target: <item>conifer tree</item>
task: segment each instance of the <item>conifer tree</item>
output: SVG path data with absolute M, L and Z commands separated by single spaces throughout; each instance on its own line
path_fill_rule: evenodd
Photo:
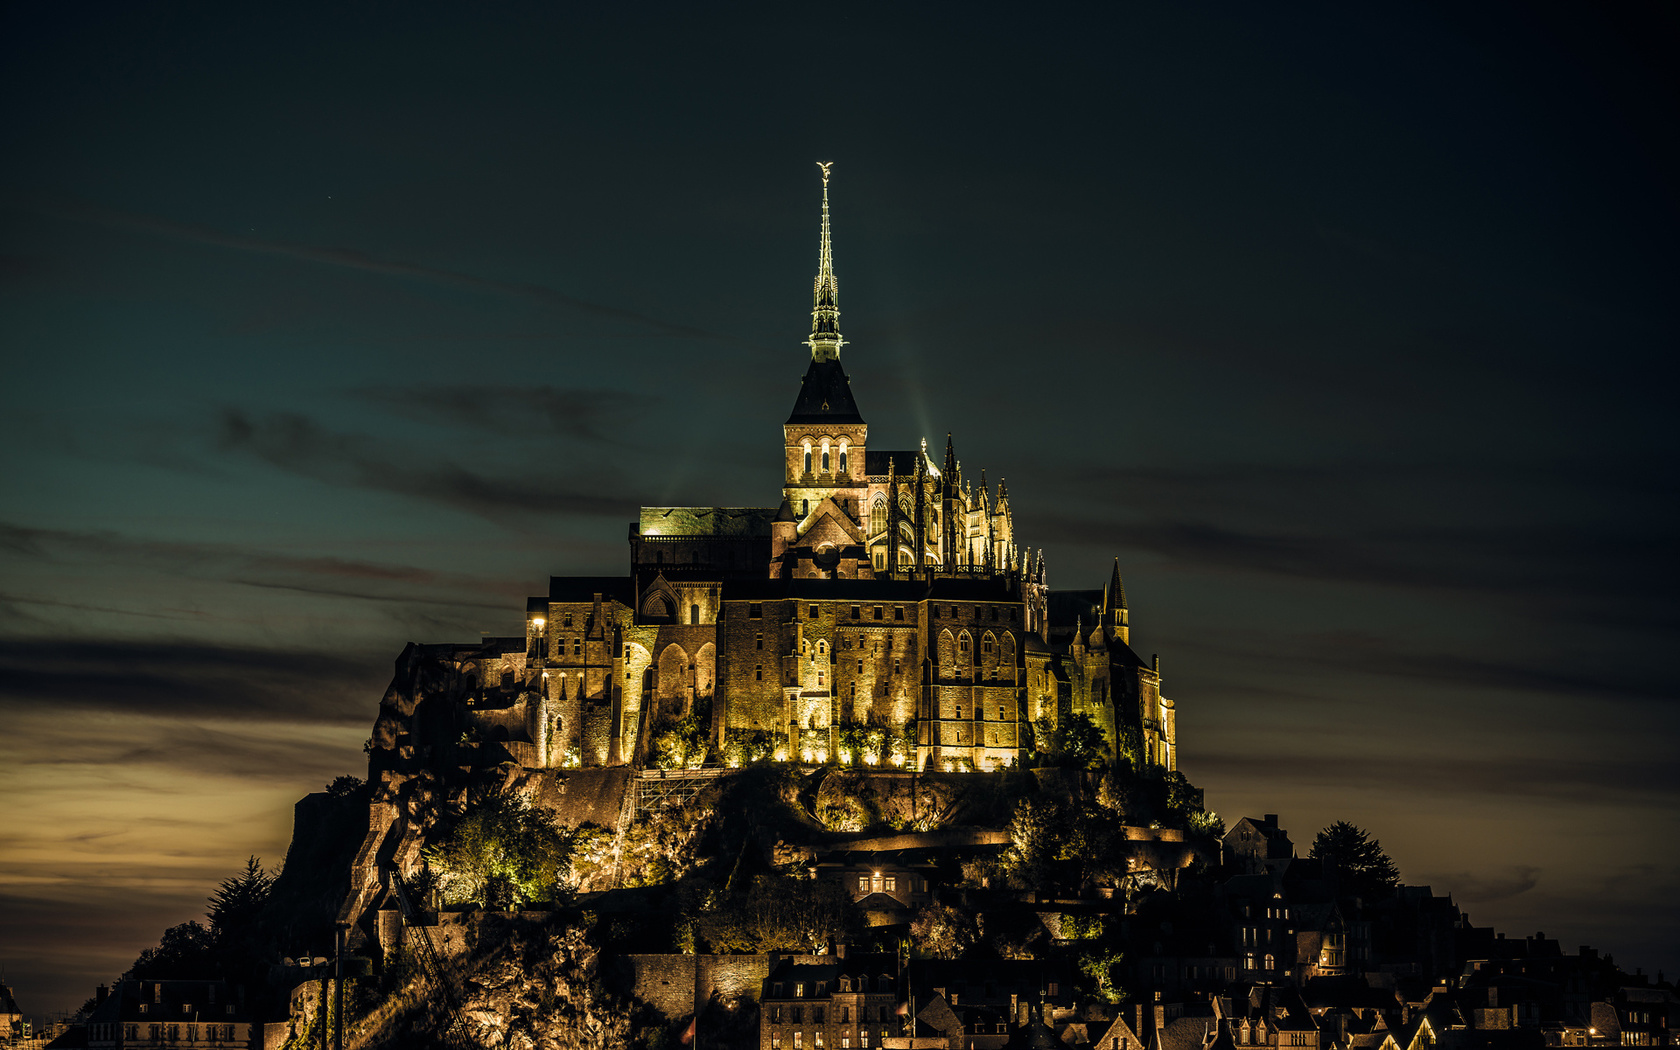
M 1308 857 L 1321 861 L 1327 873 L 1333 873 L 1339 880 L 1343 892 L 1364 897 L 1377 897 L 1396 887 L 1400 880 L 1398 869 L 1382 848 L 1379 841 L 1362 829 L 1347 821 L 1339 821 L 1319 832 L 1311 848 Z

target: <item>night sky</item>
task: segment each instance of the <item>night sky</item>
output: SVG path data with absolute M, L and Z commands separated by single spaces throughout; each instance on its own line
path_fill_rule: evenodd
M 28 1013 L 74 1008 L 253 855 L 282 860 L 295 799 L 362 764 L 379 696 L 403 644 L 513 633 L 548 574 L 623 572 L 626 525 L 640 504 L 776 505 L 783 421 L 805 371 L 822 159 L 835 161 L 831 194 L 846 364 L 875 448 L 955 438 L 966 476 L 1006 477 L 1022 542 L 1046 550 L 1052 587 L 1099 587 L 1120 556 L 1139 653 L 1157 653 L 1178 712 L 1183 768 L 1225 820 L 1278 812 L 1303 854 L 1320 826 L 1347 818 L 1376 833 L 1409 882 L 1451 893 L 1477 924 L 1600 946 L 1627 968 L 1680 970 L 1680 810 L 1677 525 L 1677 34 L 1672 5 L 1421 5 L 1159 5 L 1153 8 L 629 5 L 595 16 L 500 6 L 328 6 L 11 4 L 0 23 L 0 960 Z

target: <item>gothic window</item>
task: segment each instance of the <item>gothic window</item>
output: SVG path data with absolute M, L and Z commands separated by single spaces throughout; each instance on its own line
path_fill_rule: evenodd
M 838 466 L 840 474 L 848 474 L 848 446 L 846 441 L 842 439 L 839 445 L 839 461 Z
M 966 655 L 970 650 L 970 636 L 965 632 L 959 637 L 959 652 Z
M 870 529 L 871 535 L 877 535 L 886 531 L 887 525 L 887 510 L 884 498 L 877 496 L 872 506 L 870 522 Z
M 830 447 L 827 439 L 823 439 L 821 454 L 821 469 L 824 474 L 830 472 Z
M 806 441 L 803 446 L 803 473 L 809 475 L 812 471 L 812 447 L 809 441 Z

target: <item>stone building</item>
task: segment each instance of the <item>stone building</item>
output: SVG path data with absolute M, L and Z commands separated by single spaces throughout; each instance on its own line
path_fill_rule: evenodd
M 1129 648 L 1129 613 L 1117 563 L 1102 591 L 1050 593 L 1044 557 L 1017 540 L 1007 487 L 965 470 L 949 434 L 943 450 L 875 448 L 844 368 L 825 167 L 818 271 L 814 286 L 808 367 L 782 430 L 780 499 L 769 507 L 646 507 L 629 527 L 629 572 L 615 577 L 553 577 L 546 594 L 528 600 L 524 635 L 444 652 L 472 703 L 479 728 L 525 767 L 643 765 L 661 723 L 702 718 L 713 760 L 752 752 L 788 761 L 984 771 L 1015 765 L 1028 749 L 1030 723 L 1083 712 L 1101 725 L 1112 750 L 1144 768 L 1177 769 L 1175 710 L 1161 690 L 1158 660 L 1145 663 Z M 405 726 L 376 730 L 375 746 L 401 749 Z

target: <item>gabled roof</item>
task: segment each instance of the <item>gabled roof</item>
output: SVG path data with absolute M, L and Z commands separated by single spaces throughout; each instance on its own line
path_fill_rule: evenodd
M 791 413 L 786 422 L 790 424 L 859 424 L 863 422 L 849 386 L 849 378 L 837 359 L 817 360 L 813 358 L 802 381 L 801 389 Z

